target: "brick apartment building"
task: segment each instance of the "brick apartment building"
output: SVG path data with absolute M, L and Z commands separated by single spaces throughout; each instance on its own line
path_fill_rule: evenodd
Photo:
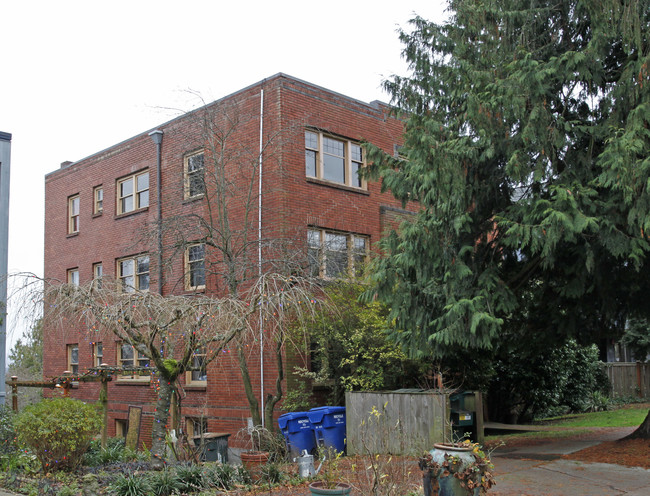
M 178 240 L 201 239 L 199 221 L 215 217 L 219 209 L 209 200 L 208 159 L 219 155 L 226 165 L 225 187 L 234 194 L 228 213 L 235 226 L 249 226 L 241 233 L 240 246 L 251 245 L 242 270 L 255 271 L 257 263 L 270 264 L 280 251 L 310 274 L 323 278 L 352 277 L 386 227 L 400 213 L 400 205 L 376 183 L 359 179 L 355 171 L 366 163 L 360 141 L 368 140 L 392 155 L 401 142 L 402 122 L 388 115 L 388 108 L 379 102 L 365 103 L 283 74 L 277 74 L 195 111 L 185 114 L 158 127 L 162 134 L 146 132 L 76 162 L 64 162 L 59 169 L 46 176 L 45 235 L 45 278 L 80 284 L 109 277 L 128 287 L 177 295 L 224 291 L 227 283 L 218 270 L 209 270 L 211 259 L 218 258 L 215 248 L 201 242 L 179 244 Z M 245 425 L 250 414 L 235 356 L 227 351 L 221 359 L 210 364 L 205 372 L 188 372 L 183 383 L 182 414 L 188 429 L 235 433 Z M 103 362 L 115 366 L 138 363 L 138 352 L 109 336 L 97 336 L 85 329 L 71 328 L 62 333 L 44 332 L 44 376 L 59 376 L 65 369 L 79 374 Z M 130 406 L 142 408 L 141 441 L 149 442 L 156 394 L 148 376 L 122 376 L 109 383 L 109 435 L 124 434 Z M 261 385 L 260 352 L 252 342 L 249 356 L 253 387 L 272 389 L 278 372 L 270 349 L 264 349 L 264 386 Z M 98 383 L 81 383 L 70 396 L 96 402 L 99 392 Z M 174 234 L 165 230 L 164 261 L 155 237 L 144 235 L 153 225 L 162 229 L 165 222 L 175 226 Z M 262 254 L 255 243 L 260 239 L 268 240 Z M 159 147 L 151 138 L 163 137 Z

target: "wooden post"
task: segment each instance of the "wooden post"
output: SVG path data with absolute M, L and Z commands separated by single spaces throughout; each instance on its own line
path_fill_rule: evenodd
M 102 410 L 103 420 L 101 434 L 101 444 L 102 448 L 106 448 L 107 442 L 108 412 L 108 377 L 106 371 L 101 371 L 100 373 L 101 381 L 100 398 L 99 398 Z
M 12 376 L 11 379 L 12 383 L 11 388 L 12 386 L 12 408 L 14 412 L 18 412 L 18 393 L 17 376 Z
M 639 398 L 643 398 L 644 396 L 643 387 L 642 376 L 641 363 L 640 361 L 636 361 L 636 369 L 637 389 L 637 393 Z

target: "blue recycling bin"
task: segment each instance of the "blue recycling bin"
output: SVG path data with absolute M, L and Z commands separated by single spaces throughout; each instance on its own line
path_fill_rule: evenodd
M 307 413 L 313 427 L 317 445 L 326 449 L 332 448 L 340 453 L 345 452 L 346 444 L 346 420 L 345 407 L 333 406 L 326 406 L 312 409 Z
M 278 422 L 280 429 L 284 436 L 289 453 L 293 457 L 299 456 L 303 450 L 307 450 L 308 453 L 313 454 L 316 449 L 316 443 L 311 423 L 306 412 L 293 412 L 282 415 L 278 418 Z

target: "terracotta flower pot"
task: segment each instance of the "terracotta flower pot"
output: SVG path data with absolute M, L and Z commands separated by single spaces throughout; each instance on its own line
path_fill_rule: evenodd
M 341 482 L 337 483 L 336 487 L 329 489 L 325 487 L 326 483 L 323 481 L 315 481 L 309 485 L 310 494 L 315 495 L 347 495 L 351 492 L 351 487 L 349 484 Z
M 253 451 L 245 451 L 240 454 L 240 458 L 244 467 L 250 475 L 253 482 L 259 481 L 262 477 L 262 467 L 268 462 L 269 456 L 269 452 Z

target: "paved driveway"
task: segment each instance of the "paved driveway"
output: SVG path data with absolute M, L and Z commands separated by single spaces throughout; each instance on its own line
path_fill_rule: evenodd
M 604 442 L 621 438 L 633 430 L 634 429 L 614 429 L 589 439 L 552 439 L 535 445 L 500 448 L 493 453 L 492 460 L 495 466 L 495 476 L 497 484 L 489 494 L 495 496 L 616 496 L 622 495 L 633 496 L 650 496 L 650 470 L 602 463 L 589 463 L 562 459 L 561 456 Z

